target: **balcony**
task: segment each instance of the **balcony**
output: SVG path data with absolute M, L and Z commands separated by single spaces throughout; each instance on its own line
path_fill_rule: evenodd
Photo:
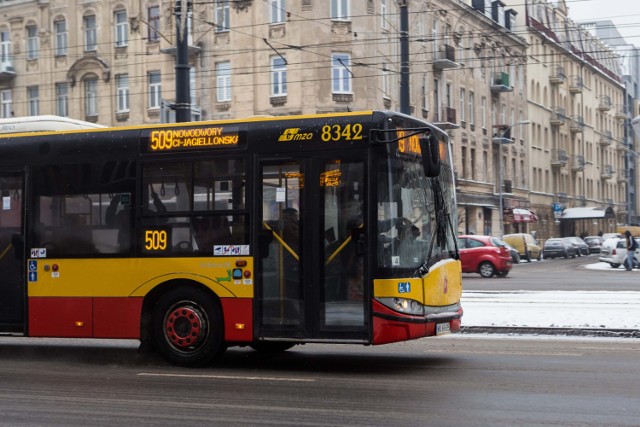
M 570 77 L 569 90 L 570 92 L 575 94 L 580 93 L 583 91 L 584 86 L 582 77 L 578 75 L 575 75 Z
M 5 82 L 14 79 L 16 76 L 16 72 L 14 67 L 13 66 L 11 61 L 4 61 L 0 62 L 0 82 Z
M 437 70 L 459 68 L 460 64 L 455 61 L 455 50 L 454 46 L 449 45 L 445 44 L 436 51 L 434 57 L 433 63 L 433 67 Z
M 509 74 L 504 72 L 499 72 L 494 74 L 491 84 L 491 91 L 494 93 L 509 92 L 513 92 L 513 87 L 510 85 Z
M 625 152 L 629 149 L 627 140 L 626 136 L 623 140 L 619 141 L 617 141 L 616 146 L 617 151 L 621 152 Z
M 574 173 L 575 172 L 583 171 L 586 163 L 583 155 L 574 155 L 572 158 L 571 165 L 571 169 Z
M 587 201 L 585 196 L 581 195 L 577 195 L 576 197 L 575 195 L 575 203 L 577 207 L 585 207 Z
M 606 95 L 599 96 L 599 100 L 597 108 L 600 111 L 608 111 L 612 108 L 612 103 L 610 97 Z
M 561 84 L 565 82 L 566 78 L 564 67 L 558 66 L 556 66 L 554 70 L 553 68 L 550 74 L 549 79 L 549 80 L 551 84 Z
M 620 183 L 628 182 L 627 181 L 629 177 L 629 173 L 627 170 L 617 171 L 617 181 Z
M 565 109 L 560 107 L 552 107 L 552 110 L 550 120 L 550 125 L 553 126 L 560 126 L 564 124 L 566 120 L 566 118 Z
M 583 117 L 575 115 L 570 117 L 571 121 L 570 126 L 570 132 L 573 133 L 579 133 L 583 132 L 585 125 Z
M 435 112 L 434 120 L 434 124 L 442 129 L 457 129 L 459 126 L 456 119 L 456 110 L 453 108 L 442 106 L 439 111 Z
M 612 144 L 613 140 L 611 131 L 607 130 L 605 130 L 600 132 L 599 144 L 604 147 L 604 146 L 608 146 Z
M 601 173 L 600 175 L 601 179 L 608 179 L 612 178 L 614 173 L 613 167 L 614 166 L 606 164 L 608 165 L 602 165 L 601 169 Z
M 628 117 L 628 113 L 626 105 L 617 105 L 615 109 L 614 116 L 615 119 L 619 120 L 623 120 L 627 118 Z
M 567 154 L 566 150 L 562 149 L 553 149 L 551 152 L 551 165 L 557 167 L 565 167 L 569 159 L 569 157 Z

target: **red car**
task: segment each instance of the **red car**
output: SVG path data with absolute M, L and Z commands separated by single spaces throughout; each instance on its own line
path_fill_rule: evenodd
M 498 277 L 506 277 L 512 267 L 512 259 L 509 250 L 504 242 L 497 238 L 492 236 L 470 235 L 462 235 L 458 237 L 458 244 L 463 273 L 478 273 L 483 277 L 492 277 L 494 274 Z

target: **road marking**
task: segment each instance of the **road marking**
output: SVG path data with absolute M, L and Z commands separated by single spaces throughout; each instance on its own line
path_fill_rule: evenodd
M 192 374 L 172 374 L 150 373 L 138 373 L 137 376 L 154 377 L 162 377 L 185 378 L 210 379 L 220 379 L 243 380 L 275 381 L 304 382 L 314 382 L 317 380 L 313 379 L 289 378 L 277 377 L 236 376 L 214 375 L 206 375 L 202 374 L 198 375 Z

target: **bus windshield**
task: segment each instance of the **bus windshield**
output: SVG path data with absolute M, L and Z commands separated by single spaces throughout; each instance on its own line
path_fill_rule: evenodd
M 392 277 L 406 276 L 408 272 L 415 276 L 419 268 L 431 265 L 442 259 L 451 257 L 454 253 L 454 240 L 455 210 L 450 210 L 447 206 L 455 206 L 455 200 L 450 159 L 446 142 L 440 141 L 442 168 L 440 176 L 433 178 L 426 178 L 420 158 L 401 158 L 391 153 L 398 153 L 393 143 L 388 145 L 389 156 L 379 160 L 378 167 L 377 233 L 378 237 L 377 258 L 378 267 L 385 270 L 385 275 Z

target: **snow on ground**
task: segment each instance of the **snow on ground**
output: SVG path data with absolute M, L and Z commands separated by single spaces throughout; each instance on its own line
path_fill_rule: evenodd
M 462 326 L 481 326 L 563 328 L 640 329 L 640 292 L 570 291 L 464 291 L 462 297 L 463 313 Z M 606 263 L 595 263 L 584 267 L 591 269 L 601 269 L 625 271 L 623 268 L 613 269 Z

